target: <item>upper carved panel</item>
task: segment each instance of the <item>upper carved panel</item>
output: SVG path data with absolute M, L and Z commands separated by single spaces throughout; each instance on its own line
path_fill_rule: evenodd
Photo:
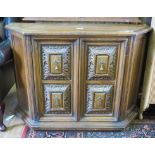
M 71 76 L 71 46 L 69 45 L 42 45 L 41 48 L 42 64 L 42 68 L 43 78 L 45 79 L 62 80 L 70 80 Z
M 115 79 L 116 66 L 117 52 L 117 46 L 88 46 L 88 70 L 87 79 L 90 80 L 104 80 L 108 79 L 112 80 Z

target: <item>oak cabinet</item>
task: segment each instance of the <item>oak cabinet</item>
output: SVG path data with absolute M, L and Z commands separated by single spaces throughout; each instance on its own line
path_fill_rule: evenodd
M 138 111 L 136 104 L 136 102 L 139 86 L 139 82 L 141 73 L 141 69 L 147 34 L 151 29 L 145 25 L 119 24 L 110 24 L 76 23 L 72 22 L 68 23 L 16 23 L 8 25 L 7 28 L 11 30 L 12 42 L 12 48 L 14 52 L 15 68 L 16 72 L 17 90 L 19 105 L 18 111 L 29 126 L 35 129 L 43 129 L 56 130 L 63 129 L 116 130 L 125 128 L 137 115 Z

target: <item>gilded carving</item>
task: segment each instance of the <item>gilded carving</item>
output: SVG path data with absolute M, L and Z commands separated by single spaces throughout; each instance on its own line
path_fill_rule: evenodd
M 93 103 L 94 101 L 93 108 L 94 109 L 104 109 L 105 107 L 105 100 L 106 96 L 105 93 L 99 93 L 95 92 L 94 95 L 94 99 Z
M 86 109 L 85 107 L 86 111 L 84 111 L 88 114 L 110 114 L 112 113 L 113 105 L 113 85 L 88 85 L 87 88 L 87 94 Z
M 64 107 L 63 102 L 63 93 L 61 92 L 52 92 L 50 95 L 51 109 L 51 111 L 58 110 L 63 110 Z
M 108 70 L 109 60 L 109 56 L 107 55 L 102 55 L 104 54 L 100 55 L 96 55 L 95 66 L 96 64 L 95 70 L 95 74 L 108 74 Z
M 71 112 L 71 89 L 70 85 L 63 84 L 65 85 L 59 84 L 44 84 L 44 101 L 45 113 L 52 114 L 70 114 Z
M 55 75 L 58 74 L 62 74 L 62 55 L 58 54 L 51 54 L 49 58 L 49 62 L 50 70 L 51 74 Z
M 43 45 L 41 46 L 42 62 L 42 70 L 43 78 L 46 79 L 51 80 L 49 79 L 56 80 L 70 80 L 71 78 L 71 46 L 69 45 Z
M 87 79 L 90 80 L 106 80 L 106 79 L 110 80 L 114 80 L 115 78 L 116 64 L 117 50 L 117 46 L 88 46 L 88 72 Z

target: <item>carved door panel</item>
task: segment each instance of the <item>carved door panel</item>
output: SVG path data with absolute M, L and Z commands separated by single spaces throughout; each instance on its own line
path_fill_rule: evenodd
M 38 110 L 39 116 L 40 121 L 75 121 L 77 116 L 76 112 L 78 99 L 75 94 L 78 88 L 75 81 L 76 81 L 75 77 L 77 77 L 77 70 L 78 63 L 77 59 L 78 55 L 77 48 L 77 39 L 45 38 L 33 38 L 33 49 L 34 47 L 33 56 L 35 77 L 34 77 L 36 84 L 35 83 L 36 95 L 36 101 L 38 106 Z
M 81 83 L 80 90 L 80 98 L 81 96 L 80 105 L 80 114 L 79 120 L 82 121 L 117 121 L 118 117 L 120 102 L 121 91 L 122 82 L 124 67 L 126 47 L 127 40 L 124 38 L 86 38 L 82 38 L 80 41 L 81 46 L 80 53 L 81 62 L 80 71 L 80 78 Z
M 87 50 L 88 54 L 87 56 L 88 58 L 87 64 L 88 62 L 87 73 L 87 79 L 90 80 L 106 80 L 106 79 L 110 80 L 114 80 L 115 78 L 116 69 L 117 57 L 117 46 L 112 45 L 108 45 L 104 44 L 106 45 L 102 45 L 98 46 L 96 45 L 92 46 L 90 45 Z
M 42 67 L 42 76 L 44 80 L 70 80 L 71 78 L 71 62 L 72 50 L 72 45 L 62 44 L 51 44 L 45 45 L 44 43 L 41 47 L 41 51 L 42 51 L 41 55 L 42 61 L 41 59 Z

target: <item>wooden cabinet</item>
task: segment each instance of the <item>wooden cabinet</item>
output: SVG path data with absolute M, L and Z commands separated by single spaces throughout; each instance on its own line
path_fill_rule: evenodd
M 12 40 L 12 48 L 14 52 L 15 68 L 16 72 L 17 90 L 19 103 L 19 107 L 18 111 L 29 126 L 35 129 L 47 129 L 52 130 L 67 129 L 112 130 L 124 129 L 138 114 L 138 109 L 136 103 L 139 86 L 139 82 L 141 73 L 141 69 L 147 34 L 151 29 L 145 25 L 119 24 L 105 24 L 99 23 L 95 24 L 91 23 L 80 22 L 58 23 L 16 23 L 8 25 L 7 28 L 11 30 Z

